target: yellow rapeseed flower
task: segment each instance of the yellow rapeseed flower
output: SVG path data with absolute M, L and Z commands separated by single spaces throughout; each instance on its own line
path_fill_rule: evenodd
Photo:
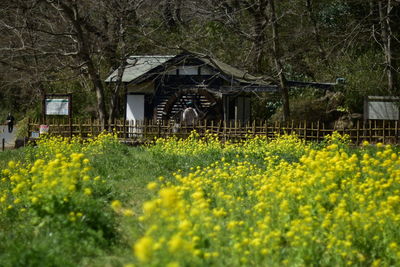
M 147 236 L 143 237 L 134 244 L 133 248 L 135 256 L 141 261 L 143 262 L 147 262 L 151 259 L 153 252 L 153 248 L 154 242 L 152 238 Z

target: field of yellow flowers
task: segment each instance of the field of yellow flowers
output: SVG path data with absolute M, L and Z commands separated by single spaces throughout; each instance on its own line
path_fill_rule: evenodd
M 335 134 L 323 144 L 306 144 L 293 136 L 283 136 L 271 142 L 259 137 L 237 144 L 222 144 L 212 138 L 198 139 L 194 136 L 186 140 L 160 140 L 150 149 L 158 153 L 188 156 L 196 154 L 205 155 L 219 150 L 221 155 L 226 154 L 229 158 L 223 157 L 205 167 L 192 167 L 189 172 L 176 171 L 172 180 L 167 181 L 161 176 L 157 182 L 150 182 L 147 187 L 154 192 L 153 198 L 143 204 L 143 215 L 137 219 L 144 228 L 142 236 L 138 238 L 132 247 L 139 266 L 163 266 L 307 266 L 311 265 L 334 266 L 386 266 L 399 264 L 400 256 L 399 231 L 400 213 L 400 160 L 393 147 L 380 144 L 371 147 L 366 141 L 360 149 L 350 148 L 345 138 Z
M 400 160 L 397 148 L 389 145 L 363 143 L 361 147 L 351 147 L 346 137 L 335 134 L 319 144 L 303 142 L 295 136 L 281 136 L 272 141 L 257 136 L 239 143 L 220 142 L 213 134 L 200 138 L 195 132 L 189 138 L 182 140 L 175 138 L 159 139 L 147 147 L 129 147 L 119 144 L 117 139 L 110 134 L 84 141 L 78 138 L 71 140 L 53 137 L 40 140 L 37 146 L 0 155 L 0 262 L 2 266 L 250 266 L 306 266 L 310 265 L 331 266 L 391 266 L 399 263 L 400 253 Z
M 116 142 L 111 135 L 102 135 L 95 139 L 84 142 L 78 139 L 69 140 L 55 137 L 40 140 L 37 146 L 24 149 L 17 160 L 3 161 L 0 176 L 0 266 L 72 266 L 83 257 L 96 253 L 102 247 L 108 246 L 116 239 L 114 213 L 107 200 L 107 182 L 99 176 L 92 176 L 91 158 L 100 155 Z

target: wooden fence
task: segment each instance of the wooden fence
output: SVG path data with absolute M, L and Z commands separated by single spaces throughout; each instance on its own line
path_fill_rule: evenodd
M 324 137 L 331 134 L 335 131 L 340 133 L 349 135 L 353 143 L 357 145 L 364 141 L 368 141 L 372 143 L 380 142 L 397 144 L 399 142 L 400 126 L 400 121 L 387 121 L 379 120 L 357 121 L 353 123 L 352 127 L 344 129 L 335 129 L 319 122 L 309 122 L 305 121 L 299 122 L 271 123 L 266 121 L 254 121 L 246 123 L 242 123 L 238 121 L 232 121 L 228 122 L 224 121 L 200 121 L 195 125 L 191 126 L 182 124 L 178 124 L 172 121 L 135 121 L 116 120 L 114 123 L 108 123 L 107 129 L 111 131 L 115 131 L 121 141 L 137 143 L 154 140 L 154 137 L 166 137 L 170 136 L 187 137 L 192 130 L 196 130 L 203 137 L 206 133 L 215 134 L 222 140 L 229 140 L 235 142 L 257 135 L 261 135 L 273 138 L 280 134 L 295 134 L 308 141 L 322 141 Z M 102 132 L 102 128 L 100 122 L 96 120 L 47 120 L 50 134 L 65 136 L 73 136 L 77 135 L 85 138 L 89 136 L 95 136 Z M 40 125 L 39 121 L 29 120 L 28 131 L 29 136 L 39 132 Z

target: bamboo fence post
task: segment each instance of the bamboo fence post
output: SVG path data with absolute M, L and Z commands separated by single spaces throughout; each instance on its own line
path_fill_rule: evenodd
M 268 142 L 268 131 L 267 122 L 265 119 L 263 123 L 263 128 L 265 132 L 265 135 Z
M 117 138 L 120 138 L 121 128 L 120 130 L 121 126 L 120 128 L 121 123 L 119 119 L 116 119 L 115 122 L 115 132 L 117 136 Z
M 291 123 L 291 130 L 290 134 L 292 135 L 294 131 L 294 120 L 292 120 Z
M 366 137 L 366 124 L 365 126 L 366 122 L 367 121 L 363 120 L 362 131 L 361 142 L 365 142 L 364 141 Z
M 237 140 L 237 129 L 238 121 L 235 119 L 233 123 L 234 131 L 234 139 L 233 137 L 235 143 Z
M 398 141 L 398 120 L 396 120 L 395 123 L 395 142 L 397 145 Z
M 227 130 L 227 134 L 228 140 L 233 141 L 231 140 L 232 138 L 232 130 L 233 126 L 231 125 L 235 122 L 230 121 L 229 124 L 229 126 Z
M 389 126 L 387 136 L 388 139 L 389 137 L 389 141 L 388 142 L 394 141 L 394 126 L 395 122 L 389 121 Z
M 279 137 L 282 133 L 281 122 L 280 120 L 277 124 L 278 130 L 278 135 Z
M 307 123 L 308 122 L 304 121 L 304 128 L 303 135 L 304 141 L 307 141 Z
M 312 142 L 314 138 L 314 123 L 312 120 L 311 125 L 311 137 L 310 138 Z
M 321 141 L 320 140 L 320 122 L 318 119 L 317 124 L 317 142 Z
M 94 119 L 90 118 L 90 127 L 91 135 L 93 138 L 94 135 L 94 131 L 93 120 Z
M 218 124 L 217 134 L 218 138 L 222 138 L 220 136 L 220 133 L 222 129 L 221 130 L 222 125 L 222 121 L 220 120 Z
M 226 133 L 227 135 L 227 131 L 226 127 L 227 129 L 227 124 L 225 120 L 223 122 L 224 125 L 223 132 L 224 139 L 223 137 L 225 144 L 227 140 Z
M 383 136 L 382 140 L 384 144 L 386 143 L 386 139 L 385 136 L 386 138 L 385 131 L 385 120 L 383 120 L 382 123 L 383 123 L 382 126 L 382 136 Z
M 57 120 L 57 134 L 60 136 L 62 136 L 62 133 L 60 124 L 60 120 Z
M 359 141 L 360 137 L 360 133 L 359 135 L 360 127 L 359 120 L 357 120 L 357 128 L 356 132 L 357 130 L 356 135 L 356 145 L 358 146 L 360 143 L 360 139 Z
M 78 125 L 79 123 L 79 132 L 81 139 L 83 137 L 82 126 L 82 122 L 80 119 Z
M 143 120 L 143 138 L 146 139 L 147 137 L 147 120 L 145 120 L 147 119 Z M 158 121 L 158 126 L 160 127 L 161 120 L 159 123 Z M 136 124 L 136 121 L 133 122 Z
M 71 118 L 69 118 L 69 134 L 71 138 L 73 135 L 73 128 L 72 130 L 73 123 Z
M 371 120 L 367 121 L 369 122 L 369 140 L 371 144 L 372 142 L 372 124 Z
M 123 130 L 122 128 L 123 135 L 124 140 L 127 136 L 126 133 L 126 119 L 124 119 L 123 122 Z

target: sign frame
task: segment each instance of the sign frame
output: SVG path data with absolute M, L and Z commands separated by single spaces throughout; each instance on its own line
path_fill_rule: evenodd
M 400 97 L 388 96 L 367 96 L 365 97 L 364 98 L 364 119 L 365 121 L 370 119 L 373 120 L 396 120 L 400 119 L 400 108 L 398 105 L 400 102 Z M 380 112 L 371 114 L 371 109 L 373 106 L 373 104 L 377 105 L 381 104 L 382 109 L 382 111 L 385 104 L 391 105 L 384 108 L 389 109 L 394 112 L 390 113 L 383 113 L 379 114 L 379 113 Z M 377 116 L 382 114 L 387 115 L 386 117 L 382 118 L 372 118 L 372 116 Z M 390 118 L 389 115 L 391 115 L 395 117 L 396 118 Z M 397 111 L 395 110 L 397 107 Z
M 68 93 L 66 94 L 46 94 L 43 96 L 42 103 L 42 113 L 43 121 L 46 125 L 46 123 L 47 116 L 68 116 L 71 122 L 72 116 L 72 93 Z M 46 104 L 47 100 L 51 100 L 54 99 L 68 99 L 68 114 L 62 114 L 58 115 L 54 114 L 47 114 L 47 106 Z

